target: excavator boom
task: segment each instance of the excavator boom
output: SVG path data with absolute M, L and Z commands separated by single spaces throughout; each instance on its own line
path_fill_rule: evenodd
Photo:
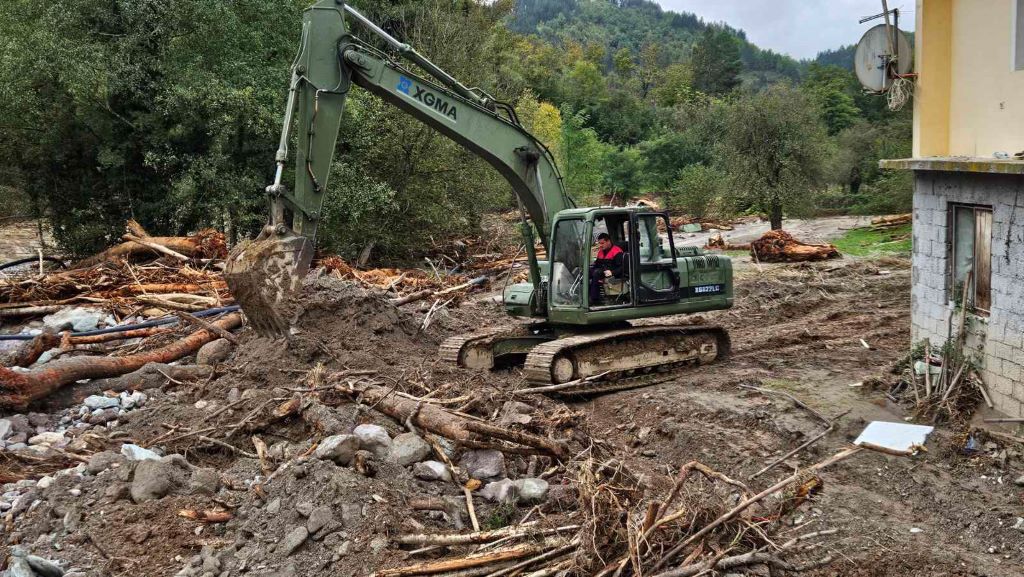
M 518 123 L 514 110 L 478 89 L 466 87 L 406 44 L 393 38 L 353 8 L 337 0 L 321 0 L 305 11 L 300 49 L 293 66 L 273 185 L 267 187 L 271 205 L 270 222 L 253 242 L 238 246 L 230 255 L 225 273 L 229 287 L 255 329 L 263 335 L 285 335 L 289 324 L 278 307 L 286 295 L 298 289 L 310 263 L 347 94 L 353 84 L 372 93 L 482 157 L 508 181 L 518 201 L 530 263 L 531 280 L 540 294 L 540 270 L 533 249 L 535 231 L 546 248 L 553 216 L 564 209 L 576 206 L 567 194 L 550 151 Z M 434 79 L 429 79 L 353 36 L 346 27 L 346 13 Z M 289 190 L 282 184 L 293 128 L 296 145 L 294 189 Z M 544 314 L 538 305 L 537 315 Z

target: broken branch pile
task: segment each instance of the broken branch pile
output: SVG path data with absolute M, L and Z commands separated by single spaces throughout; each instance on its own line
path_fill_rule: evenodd
M 798 241 L 788 232 L 781 230 L 772 230 L 767 232 L 759 239 L 752 242 L 750 248 L 752 257 L 761 262 L 800 262 L 825 260 L 842 257 L 837 248 L 831 244 L 809 244 Z

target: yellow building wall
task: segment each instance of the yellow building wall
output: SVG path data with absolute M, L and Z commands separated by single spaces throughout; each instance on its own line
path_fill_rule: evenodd
M 947 156 L 991 157 L 997 150 L 1011 154 L 1024 150 L 1024 71 L 1014 71 L 1015 0 L 917 0 L 917 30 L 915 56 L 919 75 L 915 99 L 915 128 L 914 157 Z

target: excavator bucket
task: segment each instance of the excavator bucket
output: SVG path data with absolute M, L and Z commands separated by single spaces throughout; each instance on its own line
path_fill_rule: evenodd
M 238 245 L 229 255 L 225 270 L 225 279 L 232 294 L 244 312 L 249 323 L 259 335 L 272 337 L 287 336 L 290 326 L 282 302 L 287 295 L 298 291 L 311 263 L 313 252 L 312 243 L 305 237 L 297 235 L 283 227 L 267 226 L 255 240 Z

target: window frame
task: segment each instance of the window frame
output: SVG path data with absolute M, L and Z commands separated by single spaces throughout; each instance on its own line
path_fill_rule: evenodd
M 957 279 L 957 245 L 958 229 L 957 216 L 958 210 L 972 210 L 972 250 L 970 270 L 972 274 L 969 294 L 962 297 L 970 306 L 970 312 L 977 316 L 986 317 L 990 315 L 992 304 L 991 285 L 992 253 L 992 224 L 993 210 L 992 206 L 963 203 L 948 203 L 947 274 L 947 301 L 955 306 L 957 292 L 963 289 L 959 287 L 962 281 Z M 979 239 L 984 239 L 987 249 L 979 252 Z M 983 299 L 979 300 L 979 285 L 983 288 Z M 979 231 L 979 222 L 987 221 L 982 231 Z M 987 215 L 979 221 L 979 214 Z M 983 275 L 984 279 L 980 284 L 979 280 Z M 987 252 L 987 259 L 983 258 Z

